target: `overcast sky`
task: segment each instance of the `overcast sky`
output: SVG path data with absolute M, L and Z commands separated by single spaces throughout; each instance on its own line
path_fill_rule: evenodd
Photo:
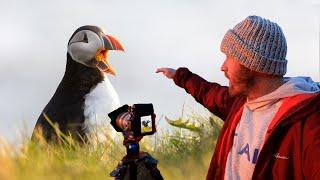
M 288 72 L 286 76 L 309 76 L 319 82 L 319 6 L 314 5 L 318 1 L 296 0 L 270 0 L 263 2 L 255 0 L 163 0 L 132 0 L 128 1 L 112 0 L 71 1 L 57 0 L 53 1 L 33 0 L 0 0 L 0 33 L 1 37 L 0 50 L 0 136 L 13 140 L 17 138 L 17 132 L 26 131 L 30 133 L 41 111 L 48 102 L 64 74 L 66 59 L 67 41 L 76 28 L 83 25 L 97 25 L 104 28 L 107 33 L 116 37 L 125 47 L 125 53 L 115 52 L 110 53 L 109 61 L 116 68 L 118 75 L 114 77 L 109 77 L 120 97 L 121 104 L 146 103 L 153 102 L 157 116 L 166 115 L 172 118 L 176 118 L 181 115 L 182 107 L 185 102 L 187 111 L 206 112 L 199 106 L 181 89 L 175 86 L 174 83 L 155 73 L 156 67 L 186 67 L 210 81 L 215 81 L 226 86 L 227 82 L 220 70 L 224 57 L 219 49 L 220 43 L 226 31 L 250 15 L 258 15 L 276 22 L 281 26 L 286 36 L 288 45 Z M 165 128 L 165 121 L 160 123 Z

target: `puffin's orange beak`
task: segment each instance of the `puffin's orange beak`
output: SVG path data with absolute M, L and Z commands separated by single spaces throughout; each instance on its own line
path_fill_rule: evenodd
M 104 48 L 108 50 L 115 50 L 124 51 L 124 49 L 122 45 L 115 37 L 109 35 L 105 35 L 104 33 L 103 38 Z
M 116 75 L 116 72 L 114 68 L 112 67 L 108 61 L 108 50 L 104 49 L 103 51 L 103 49 L 99 49 L 96 54 L 96 59 L 98 62 L 98 64 L 96 66 L 99 70 L 103 72 L 113 74 L 111 75 Z
M 108 61 L 108 57 L 107 59 L 108 54 L 108 50 L 115 50 L 124 51 L 124 49 L 121 43 L 114 37 L 109 35 L 103 34 L 102 33 L 103 44 L 103 48 L 98 50 L 96 54 L 96 59 L 98 62 L 98 64 L 96 65 L 99 70 L 106 73 L 111 73 L 109 74 L 115 75 L 116 73 L 115 69 L 112 67 Z

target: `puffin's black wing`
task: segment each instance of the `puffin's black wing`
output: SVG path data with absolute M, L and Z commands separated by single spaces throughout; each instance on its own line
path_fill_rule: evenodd
M 70 134 L 77 140 L 85 139 L 85 137 L 82 126 L 85 119 L 83 111 L 84 99 L 85 95 L 89 93 L 91 89 L 103 80 L 103 76 L 101 72 L 97 69 L 88 67 L 74 61 L 68 53 L 67 56 L 67 61 L 66 72 L 55 93 L 40 115 L 37 121 L 32 137 L 33 140 L 37 139 L 36 136 L 37 130 L 40 129 L 46 141 L 56 141 L 57 136 L 55 131 L 43 114 L 45 113 L 50 121 L 54 124 L 58 125 L 60 131 L 66 135 Z
M 82 107 L 82 103 L 78 103 L 64 107 L 56 109 L 50 102 L 40 115 L 36 124 L 32 137 L 33 141 L 37 139 L 36 132 L 43 136 L 44 139 L 49 142 L 55 142 L 59 141 L 59 135 L 61 139 L 62 138 L 61 134 L 58 135 L 57 133 L 62 133 L 67 136 L 71 135 L 74 140 L 80 141 L 85 140 L 85 135 L 82 129 L 82 124 L 84 121 L 83 111 L 81 107 Z M 56 131 L 53 126 L 57 126 L 59 132 Z

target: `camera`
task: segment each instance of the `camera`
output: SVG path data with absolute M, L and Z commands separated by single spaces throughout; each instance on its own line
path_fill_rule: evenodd
M 130 106 L 126 104 L 119 108 L 108 114 L 111 120 L 111 124 L 116 131 L 126 133 L 130 132 L 132 133 L 134 137 L 138 137 L 147 135 L 151 135 L 155 133 L 156 132 L 155 121 L 155 116 L 153 106 L 150 102 L 150 104 L 135 104 L 131 106 Z
M 146 135 L 151 135 L 156 132 L 155 121 L 155 116 L 153 106 L 152 104 L 135 104 L 131 106 L 125 104 L 121 107 L 108 114 L 111 120 L 111 124 L 115 130 L 122 133 L 124 137 L 123 145 L 126 147 L 127 153 L 123 158 L 116 168 L 109 174 L 116 179 L 147 179 L 164 180 L 160 172 L 157 167 L 158 161 L 149 154 L 145 152 L 140 151 L 139 145 L 139 141 Z

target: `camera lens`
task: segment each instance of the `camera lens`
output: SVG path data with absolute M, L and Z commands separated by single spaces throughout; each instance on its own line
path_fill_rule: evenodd
M 123 130 L 124 131 L 130 131 L 131 129 L 131 114 L 129 112 L 125 112 L 121 114 L 120 114 L 116 120 L 116 122 L 117 126 Z

